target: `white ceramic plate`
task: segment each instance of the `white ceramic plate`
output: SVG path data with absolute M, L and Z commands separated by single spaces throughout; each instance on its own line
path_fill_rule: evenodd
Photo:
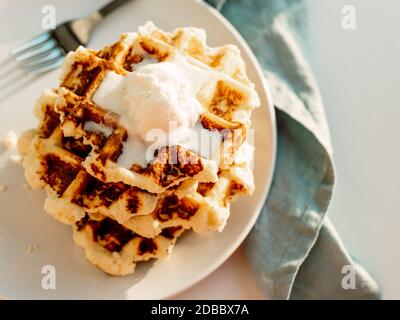
M 24 180 L 22 168 L 10 161 L 8 152 L 0 151 L 0 184 L 7 186 L 7 190 L 0 193 L 0 295 L 12 298 L 68 299 L 72 298 L 109 299 L 156 299 L 170 297 L 193 285 L 205 277 L 223 263 L 241 243 L 254 224 L 266 197 L 272 179 L 276 147 L 274 113 L 269 93 L 260 68 L 244 41 L 229 23 L 213 9 L 199 1 L 177 0 L 172 1 L 152 0 L 135 0 L 105 20 L 97 29 L 90 47 L 98 48 L 115 40 L 119 34 L 128 31 L 136 31 L 137 27 L 148 20 L 153 20 L 156 25 L 166 30 L 181 26 L 194 26 L 206 29 L 209 45 L 215 46 L 232 43 L 239 47 L 247 64 L 248 75 L 255 84 L 261 99 L 262 107 L 256 110 L 253 115 L 256 148 L 254 169 L 256 190 L 252 197 L 242 197 L 233 205 L 230 219 L 224 231 L 201 236 L 189 232 L 179 241 L 171 257 L 166 261 L 160 261 L 138 264 L 135 274 L 124 277 L 111 277 L 98 270 L 84 258 L 83 250 L 74 246 L 71 235 L 71 228 L 56 221 L 43 211 L 44 192 L 23 189 Z M 34 102 L 41 90 L 55 85 L 58 72 L 54 72 L 34 82 L 25 84 L 17 93 L 0 102 L 0 139 L 10 130 L 19 133 L 26 128 L 36 126 L 32 113 Z M 41 272 L 44 265 L 53 265 L 56 271 L 56 290 L 44 290 L 41 285 L 43 276 Z M 39 248 L 30 254 L 23 251 L 28 244 L 36 244 Z M 1 58 L 5 58 L 7 47 L 3 40 L 1 48 Z M 0 81 L 0 93 L 4 90 Z

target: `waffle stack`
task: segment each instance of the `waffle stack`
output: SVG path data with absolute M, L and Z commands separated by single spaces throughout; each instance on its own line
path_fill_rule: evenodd
M 39 123 L 38 127 L 22 134 L 19 141 L 19 150 L 22 156 L 26 179 L 33 189 L 46 189 L 47 197 L 44 207 L 47 212 L 60 221 L 72 226 L 74 242 L 84 249 L 87 258 L 99 268 L 112 275 L 125 275 L 133 272 L 137 262 L 157 258 L 168 257 L 178 237 L 190 230 L 200 234 L 215 230 L 222 231 L 229 216 L 231 203 L 238 194 L 252 194 L 254 187 L 251 166 L 252 147 L 246 142 L 252 110 L 260 104 L 253 85 L 246 76 L 244 63 L 237 48 L 231 45 L 215 48 L 206 47 L 204 31 L 196 28 L 182 28 L 169 33 L 160 30 L 150 22 L 139 28 L 139 33 L 124 33 L 117 42 L 98 51 L 82 48 L 68 54 L 65 60 L 58 89 L 44 91 L 38 100 L 34 111 Z M 219 76 L 203 85 L 196 96 L 202 107 L 199 121 L 204 129 L 221 134 L 220 146 L 212 157 L 207 158 L 181 145 L 166 145 L 155 150 L 153 158 L 145 165 L 133 163 L 128 167 L 121 165 L 119 161 L 129 134 L 119 120 L 119 115 L 94 102 L 93 97 L 109 71 L 125 77 L 145 63 L 158 63 L 170 60 L 177 53 L 205 68 L 214 70 Z

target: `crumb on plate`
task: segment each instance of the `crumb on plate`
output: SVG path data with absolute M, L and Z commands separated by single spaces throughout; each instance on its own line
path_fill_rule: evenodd
M 23 183 L 22 185 L 23 189 L 30 190 L 31 188 L 27 183 Z
M 10 158 L 13 162 L 17 164 L 21 164 L 22 162 L 22 157 L 20 155 L 16 154 L 17 155 L 11 155 Z
M 39 247 L 38 245 L 34 244 L 29 244 L 25 246 L 23 252 L 24 250 L 24 253 L 28 254 L 32 253 L 38 249 Z
M 17 136 L 13 131 L 9 131 L 6 135 L 2 141 L 2 143 L 6 149 L 7 150 L 11 150 L 16 148 L 18 139 Z

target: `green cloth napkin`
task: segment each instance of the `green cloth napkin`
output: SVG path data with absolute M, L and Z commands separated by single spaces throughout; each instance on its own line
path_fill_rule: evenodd
M 252 267 L 259 286 L 267 298 L 278 299 L 377 299 L 380 295 L 377 285 L 364 268 L 352 260 L 328 218 L 324 218 L 332 195 L 334 183 L 334 172 L 331 143 L 323 106 L 317 84 L 303 55 L 307 16 L 306 1 L 298 0 L 209 0 L 237 29 L 250 46 L 264 69 L 271 89 L 276 111 L 278 134 L 278 147 L 276 167 L 270 193 L 258 220 L 245 242 L 246 255 Z

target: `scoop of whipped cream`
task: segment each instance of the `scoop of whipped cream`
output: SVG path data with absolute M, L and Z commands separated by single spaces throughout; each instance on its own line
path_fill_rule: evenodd
M 149 131 L 153 129 L 159 129 L 165 132 L 169 132 L 171 127 L 181 127 L 190 128 L 194 126 L 202 110 L 202 106 L 195 97 L 196 91 L 187 75 L 184 71 L 181 64 L 174 62 L 161 62 L 163 63 L 151 64 L 141 67 L 136 71 L 126 77 L 123 87 L 124 93 L 124 99 L 128 108 L 125 112 L 125 117 L 121 119 L 122 125 L 128 127 L 132 124 L 136 124 L 135 128 L 142 140 L 146 141 L 146 136 Z
M 128 131 L 130 137 L 139 136 L 143 141 L 147 141 L 146 136 L 153 129 L 158 129 L 168 134 L 172 129 L 181 128 L 192 128 L 196 123 L 202 111 L 202 106 L 195 96 L 203 84 L 215 76 L 214 70 L 204 68 L 187 61 L 183 56 L 177 54 L 169 61 L 149 64 L 141 66 L 127 76 L 122 76 L 112 72 L 108 73 L 93 98 L 94 102 L 120 115 L 120 122 Z

